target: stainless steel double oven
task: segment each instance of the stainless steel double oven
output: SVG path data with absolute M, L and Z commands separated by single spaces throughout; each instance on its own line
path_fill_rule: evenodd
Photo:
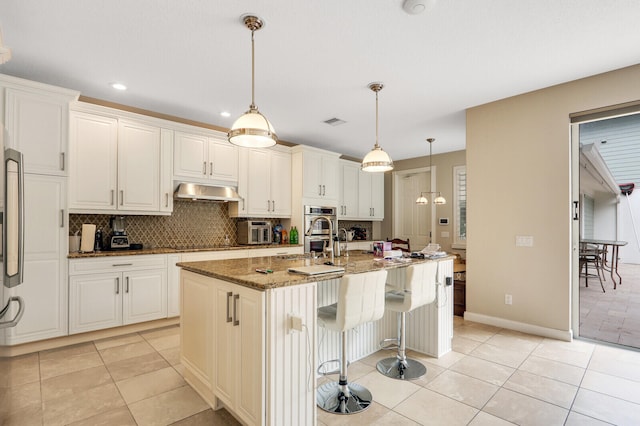
M 332 242 L 329 225 L 326 221 L 322 220 L 316 221 L 312 230 L 311 235 L 307 236 L 306 232 L 310 227 L 313 220 L 319 216 L 326 216 L 331 220 L 334 234 L 337 232 L 337 207 L 308 206 L 304 206 L 304 230 L 305 234 L 304 243 L 305 253 L 316 252 L 322 252 L 325 247 L 329 247 Z

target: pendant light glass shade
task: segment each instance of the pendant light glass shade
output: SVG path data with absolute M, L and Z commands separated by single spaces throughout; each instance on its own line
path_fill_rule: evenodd
M 237 119 L 233 124 L 231 129 L 228 133 L 228 139 L 232 144 L 243 147 L 258 147 L 262 148 L 272 146 L 276 144 L 277 138 L 273 127 L 266 117 L 255 108 L 248 111 Z
M 442 196 L 440 192 L 434 191 L 427 191 L 425 192 L 421 192 L 419 196 L 415 202 L 418 205 L 427 205 L 429 202 L 425 195 L 426 194 L 434 195 L 437 194 L 433 200 L 434 205 L 442 205 L 446 204 L 446 199 Z M 432 143 L 436 140 L 433 138 L 428 138 L 427 141 L 429 144 L 430 149 L 429 156 L 429 169 L 431 174 L 432 164 Z
M 7 62 L 11 59 L 12 55 L 11 53 L 11 49 L 3 45 L 2 33 L 0 29 L 0 64 L 6 63 Z
M 361 170 L 368 172 L 385 172 L 393 169 L 393 162 L 388 154 L 379 146 L 378 141 L 378 93 L 383 87 L 383 83 L 370 83 L 369 88 L 376 93 L 376 140 L 373 148 L 365 157 L 362 161 Z
M 252 98 L 249 110 L 235 121 L 228 133 L 228 138 L 229 142 L 235 145 L 243 147 L 255 147 L 260 148 L 271 147 L 277 143 L 277 137 L 272 125 L 265 116 L 260 113 L 255 103 L 255 62 L 254 33 L 263 27 L 264 23 L 258 16 L 246 15 L 241 18 L 245 26 L 251 30 L 251 47 L 252 69 Z

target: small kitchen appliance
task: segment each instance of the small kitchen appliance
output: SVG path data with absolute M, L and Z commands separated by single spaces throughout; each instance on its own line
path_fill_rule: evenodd
M 238 222 L 238 231 L 237 235 L 239 244 L 245 245 L 258 244 L 271 244 L 273 235 L 271 222 L 267 221 L 246 220 L 248 221 Z
M 112 216 L 110 219 L 110 226 L 112 230 L 112 234 L 110 238 L 110 249 L 114 250 L 121 249 L 129 249 L 130 247 L 129 239 L 125 229 L 126 225 L 126 221 L 125 216 Z

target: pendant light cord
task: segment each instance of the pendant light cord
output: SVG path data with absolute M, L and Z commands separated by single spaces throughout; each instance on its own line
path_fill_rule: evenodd
M 250 110 L 256 110 L 255 101 L 255 61 L 254 36 L 255 30 L 251 29 L 251 63 L 252 61 L 251 73 L 252 77 L 251 78 L 252 83 L 251 96 L 251 101 Z
M 378 139 L 378 124 L 379 120 L 378 105 L 378 91 L 380 90 L 378 90 L 374 93 L 376 93 L 376 133 L 375 148 L 379 148 Z

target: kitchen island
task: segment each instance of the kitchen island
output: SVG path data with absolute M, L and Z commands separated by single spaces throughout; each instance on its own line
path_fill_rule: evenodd
M 453 326 L 453 300 L 452 293 L 453 257 L 447 257 L 436 260 L 408 259 L 385 261 L 374 259 L 372 255 L 359 252 L 335 259 L 335 265 L 344 267 L 345 271 L 314 276 L 290 273 L 288 268 L 324 262 L 299 256 L 278 256 L 181 263 L 181 359 L 185 369 L 185 378 L 214 409 L 224 406 L 244 423 L 260 425 L 316 425 L 316 366 L 322 361 L 338 358 L 338 333 L 317 329 L 316 313 L 318 306 L 334 303 L 340 278 L 344 274 L 360 273 L 383 268 L 388 269 L 388 282 L 398 287 L 403 287 L 405 267 L 415 262 L 438 261 L 438 296 L 435 302 L 416 310 L 408 321 L 407 346 L 413 349 L 437 357 L 451 350 Z M 350 356 L 352 361 L 376 352 L 381 338 L 396 336 L 397 331 L 396 314 L 390 312 L 377 322 L 364 324 L 352 332 Z M 256 269 L 273 271 L 259 274 Z

